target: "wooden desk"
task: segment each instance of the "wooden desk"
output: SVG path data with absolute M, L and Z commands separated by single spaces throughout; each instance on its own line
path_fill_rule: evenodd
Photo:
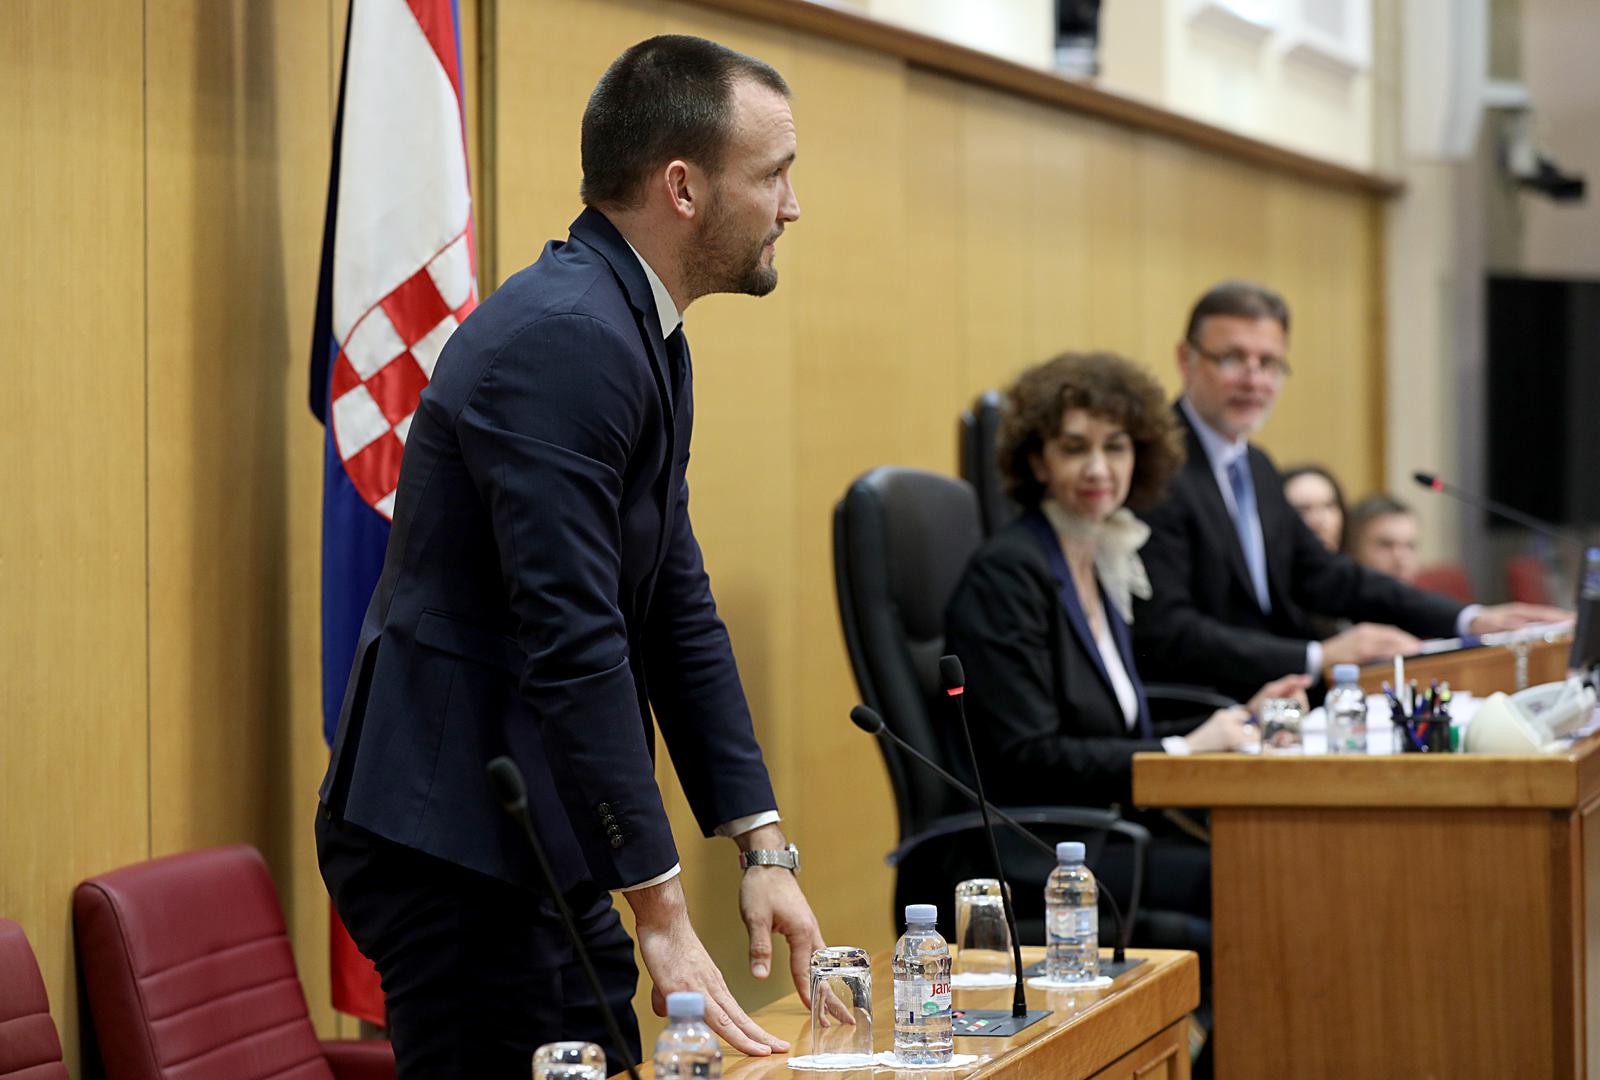
M 1455 691 L 1466 691 L 1481 697 L 1499 690 L 1507 693 L 1566 678 L 1572 635 L 1569 628 L 1538 639 L 1498 645 L 1488 645 L 1411 658 L 1406 661 L 1406 675 L 1424 687 L 1434 680 L 1449 684 Z M 1377 693 L 1384 682 L 1393 679 L 1393 662 L 1383 661 L 1364 665 L 1361 670 L 1360 684 L 1366 693 Z
M 1214 994 L 1217 1077 L 1598 1077 L 1600 1071 L 1600 735 L 1559 756 L 1410 755 L 1359 757 L 1135 756 L 1134 801 L 1141 806 L 1212 808 Z
M 957 1039 L 957 1053 L 980 1054 L 980 1061 L 968 1069 L 928 1072 L 911 1069 L 894 1072 L 897 1077 L 918 1076 L 933 1080 L 1000 1077 L 1015 1080 L 1187 1080 L 1190 1074 L 1185 1017 L 1199 1002 L 1198 958 L 1191 952 L 1130 949 L 1129 955 L 1147 960 L 1118 978 L 1114 986 L 1098 991 L 1064 992 L 1027 989 L 1029 1008 L 1053 1010 L 1052 1015 L 1011 1039 Z M 813 1076 L 869 1080 L 871 1070 L 825 1073 L 788 1070 L 785 1055 L 750 1059 L 724 1046 L 724 1075 L 742 1080 L 791 1080 Z M 791 1042 L 796 1055 L 810 1052 L 810 1016 L 797 995 L 793 994 L 753 1014 L 765 1029 Z M 892 1048 L 892 981 L 887 951 L 873 959 L 874 1048 L 881 1051 Z M 1012 990 L 955 990 L 955 1008 L 1010 1008 Z M 1023 948 L 1025 965 L 1042 958 L 1042 948 Z M 647 1064 L 640 1076 L 654 1076 Z

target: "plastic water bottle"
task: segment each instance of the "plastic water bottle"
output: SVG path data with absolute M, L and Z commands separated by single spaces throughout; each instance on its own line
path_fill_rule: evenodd
M 667 996 L 668 1024 L 657 1040 L 653 1060 L 654 1076 L 661 1078 L 709 1078 L 720 1080 L 722 1073 L 722 1059 L 717 1038 L 704 1022 L 704 995 L 698 991 L 678 991 Z
M 902 1062 L 913 1064 L 940 1064 L 950 1061 L 953 1053 L 951 981 L 952 961 L 948 945 L 935 928 L 937 908 L 930 904 L 912 904 L 905 908 L 906 931 L 896 944 L 893 957 L 894 1030 L 893 1041 L 894 1054 Z
M 1049 980 L 1062 982 L 1091 982 L 1099 978 L 1099 965 L 1097 883 L 1092 873 L 1084 864 L 1085 850 L 1082 842 L 1063 842 L 1056 845 L 1058 865 L 1051 873 L 1045 886 L 1046 928 L 1045 974 Z
M 1325 697 L 1325 707 L 1327 738 L 1327 752 L 1331 754 L 1363 754 L 1367 752 L 1367 715 L 1365 695 L 1358 684 L 1359 668 L 1353 664 L 1338 664 L 1333 667 L 1334 684 Z

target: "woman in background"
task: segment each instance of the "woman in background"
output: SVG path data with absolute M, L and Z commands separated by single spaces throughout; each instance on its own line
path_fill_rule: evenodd
M 1321 465 L 1305 464 L 1286 470 L 1283 475 L 1283 490 L 1286 499 L 1328 551 L 1342 551 L 1345 530 L 1346 510 L 1341 488 L 1331 473 Z

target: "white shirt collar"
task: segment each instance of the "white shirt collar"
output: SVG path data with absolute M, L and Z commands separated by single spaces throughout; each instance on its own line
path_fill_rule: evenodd
M 1186 397 L 1179 398 L 1179 405 L 1195 430 L 1210 463 L 1220 475 L 1233 461 L 1245 455 L 1248 450 L 1248 441 L 1243 436 L 1231 441 L 1202 420 Z
M 669 291 L 654 270 L 629 242 L 629 247 L 643 269 L 652 292 L 663 334 L 663 343 L 682 323 L 682 317 L 675 305 Z

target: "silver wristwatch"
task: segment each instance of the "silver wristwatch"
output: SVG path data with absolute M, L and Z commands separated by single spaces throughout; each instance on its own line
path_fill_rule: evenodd
M 797 875 L 800 871 L 800 862 L 798 850 L 795 844 L 789 843 L 786 848 L 779 850 L 759 850 L 741 851 L 740 856 L 740 868 L 747 869 L 754 866 L 774 866 L 788 869 Z

